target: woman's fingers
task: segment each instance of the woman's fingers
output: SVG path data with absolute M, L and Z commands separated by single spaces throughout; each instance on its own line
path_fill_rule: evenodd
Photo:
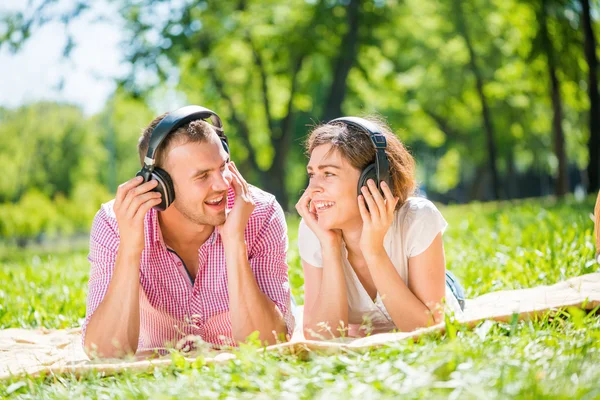
M 314 206 L 311 202 L 311 198 L 310 194 L 307 190 L 302 196 L 296 205 L 296 208 L 299 214 L 312 229 L 312 223 L 317 223 L 318 221 L 316 213 L 311 210 Z
M 385 203 L 388 214 L 393 213 L 399 200 L 399 198 L 394 196 L 391 191 L 388 185 L 385 181 L 382 181 L 380 185 L 385 197 Z
M 308 196 L 308 192 L 304 192 L 304 193 L 299 200 L 296 205 L 296 209 L 300 216 L 304 217 L 307 211 L 311 211 L 309 209 L 310 196 Z
M 371 222 L 371 217 L 366 205 L 364 196 L 363 195 L 359 195 L 358 197 L 358 201 L 359 211 L 364 224 Z
M 378 208 L 379 214 L 381 217 L 385 217 L 387 214 L 387 210 L 386 206 L 385 201 L 374 180 L 369 179 L 367 183 L 371 194 Z
M 368 211 L 371 215 L 371 219 L 379 219 L 380 217 L 379 207 L 373 198 L 369 189 L 367 186 L 363 186 L 361 189 L 362 194 L 365 200 L 368 207 Z

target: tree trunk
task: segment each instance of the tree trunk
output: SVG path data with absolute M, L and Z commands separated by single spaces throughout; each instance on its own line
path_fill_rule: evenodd
M 304 58 L 304 54 L 296 59 L 292 69 L 290 95 L 288 103 L 286 116 L 281 122 L 280 131 L 280 135 L 273 138 L 273 145 L 275 149 L 275 153 L 272 165 L 268 173 L 273 177 L 274 188 L 275 192 L 272 192 L 278 199 L 280 203 L 285 210 L 289 209 L 289 200 L 287 191 L 285 186 L 286 178 L 285 173 L 287 170 L 287 163 L 290 146 L 293 135 L 293 124 L 294 118 L 293 101 L 298 81 L 298 77 Z
M 560 87 L 556 73 L 557 68 L 554 53 L 554 49 L 549 34 L 547 24 L 547 16 L 546 1 L 542 0 L 542 9 L 539 15 L 541 19 L 540 24 L 540 31 L 544 45 L 548 63 L 548 70 L 550 81 L 550 90 L 553 112 L 552 124 L 553 136 L 553 148 L 558 161 L 558 177 L 555 183 L 555 193 L 557 197 L 563 197 L 568 191 L 568 169 L 565 145 L 565 140 L 562 125 L 562 101 L 560 93 Z
M 333 79 L 332 83 L 323 114 L 323 121 L 327 121 L 342 116 L 341 106 L 345 96 L 347 84 L 346 84 L 348 75 L 357 57 L 358 47 L 358 32 L 360 23 L 359 19 L 361 0 L 351 0 L 347 8 L 347 21 L 348 29 L 342 41 L 338 58 L 337 58 L 333 73 Z
M 477 57 L 472 44 L 462 6 L 461 0 L 454 0 L 454 5 L 456 17 L 457 29 L 459 33 L 465 41 L 469 54 L 469 63 L 471 70 L 475 77 L 476 83 L 476 87 L 481 103 L 483 123 L 486 136 L 486 140 L 488 155 L 489 170 L 491 175 L 492 183 L 492 191 L 494 200 L 500 199 L 500 185 L 496 166 L 497 152 L 494 136 L 494 131 L 486 96 L 483 89 L 484 85 L 483 78 L 477 64 Z
M 598 191 L 600 188 L 600 180 L 599 176 L 600 172 L 600 97 L 598 89 L 598 60 L 596 52 L 596 45 L 590 13 L 590 4 L 589 0 L 580 0 L 582 7 L 582 24 L 585 38 L 584 45 L 585 55 L 588 66 L 588 94 L 590 103 L 589 118 L 589 127 L 590 135 L 588 143 L 589 157 L 589 163 L 587 168 L 587 172 L 589 184 L 588 189 L 589 193 Z

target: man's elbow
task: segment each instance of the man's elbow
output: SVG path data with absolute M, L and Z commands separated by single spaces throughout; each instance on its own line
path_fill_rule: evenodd
M 126 345 L 124 346 L 120 345 L 113 340 L 113 343 L 108 344 L 106 343 L 97 344 L 101 341 L 95 340 L 86 335 L 84 342 L 84 352 L 90 359 L 107 358 L 123 358 L 135 354 L 137 350 L 137 345 L 133 346 Z

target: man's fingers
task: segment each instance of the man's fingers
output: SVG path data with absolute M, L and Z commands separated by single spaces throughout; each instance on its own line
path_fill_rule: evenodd
M 155 180 L 151 180 L 148 182 L 146 182 L 136 187 L 130 189 L 126 194 L 120 206 L 122 209 L 126 210 L 129 208 L 133 200 L 138 196 L 142 194 L 146 193 L 158 185 L 158 182 Z
M 133 217 L 133 219 L 139 220 L 143 220 L 144 217 L 151 208 L 158 205 L 161 201 L 161 197 L 157 197 L 159 198 L 152 198 L 142 203 L 137 210 L 137 211 Z
M 232 160 L 230 163 L 232 166 L 232 171 L 235 177 L 236 175 L 240 183 L 244 195 L 248 194 L 249 191 L 247 182 L 245 180 L 237 168 L 234 162 Z
M 236 197 L 244 194 L 244 190 L 239 178 L 234 172 L 232 175 L 232 184 L 234 191 Z
M 136 214 L 141 205 L 149 200 L 160 199 L 161 197 L 160 193 L 156 192 L 148 192 L 137 196 L 132 200 L 128 209 L 127 210 L 126 214 L 129 218 L 133 218 Z
M 126 194 L 133 188 L 141 183 L 143 179 L 141 176 L 137 176 L 118 186 L 116 194 L 114 206 L 119 206 L 125 197 Z

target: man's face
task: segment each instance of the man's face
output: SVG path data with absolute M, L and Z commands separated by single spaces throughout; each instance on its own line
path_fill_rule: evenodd
M 325 229 L 342 229 L 349 224 L 361 219 L 357 199 L 357 187 L 360 174 L 359 170 L 351 165 L 337 150 L 331 151 L 332 147 L 329 143 L 315 147 L 311 154 L 307 169 L 309 176 L 309 185 L 307 189 L 310 193 L 312 206 L 316 211 L 319 226 Z
M 227 192 L 232 182 L 232 175 L 228 167 L 229 157 L 216 133 L 212 132 L 208 140 L 200 143 L 188 142 L 174 145 L 169 151 L 166 158 L 164 168 L 172 178 L 176 195 L 172 206 L 191 222 L 202 225 L 218 226 L 223 224 L 226 219 Z

